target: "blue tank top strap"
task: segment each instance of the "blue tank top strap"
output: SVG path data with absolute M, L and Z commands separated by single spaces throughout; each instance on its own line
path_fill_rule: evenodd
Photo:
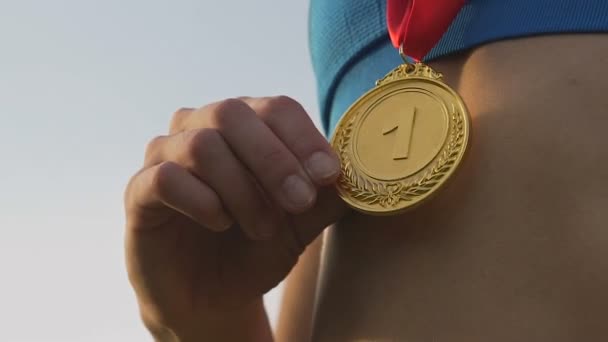
M 311 0 L 309 19 L 309 43 L 313 67 L 316 76 L 322 122 L 326 133 L 330 134 L 336 121 L 334 113 L 334 97 L 339 85 L 346 77 L 349 81 L 347 87 L 341 86 L 340 89 L 358 96 L 373 86 L 373 81 L 400 63 L 400 58 L 390 45 L 386 27 L 386 0 Z M 424 59 L 429 60 L 462 51 L 492 41 L 525 36 L 553 33 L 608 32 L 608 0 L 469 0 L 438 44 Z M 379 72 L 370 83 L 359 84 L 356 82 L 369 82 L 369 71 L 373 70 Z M 358 75 L 350 75 L 355 64 L 360 66 L 356 68 Z M 374 50 L 379 50 L 382 56 L 374 54 Z M 374 56 L 373 60 L 364 56 Z

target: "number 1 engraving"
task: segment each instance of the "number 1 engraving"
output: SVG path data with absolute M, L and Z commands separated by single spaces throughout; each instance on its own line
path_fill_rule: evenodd
M 397 121 L 395 125 L 385 128 L 382 132 L 383 136 L 396 131 L 396 139 L 393 150 L 393 160 L 400 160 L 409 158 L 409 153 L 414 121 L 416 113 L 416 109 L 414 106 L 410 111 L 406 111 L 403 115 L 398 115 L 396 119 Z

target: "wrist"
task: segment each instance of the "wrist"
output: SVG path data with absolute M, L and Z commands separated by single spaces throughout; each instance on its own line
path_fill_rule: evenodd
M 230 341 L 247 342 L 273 342 L 273 337 L 264 307 L 262 298 L 261 297 L 248 305 L 234 310 L 209 313 L 202 315 L 197 315 L 173 324 L 168 325 L 162 324 L 145 324 L 148 329 L 154 338 L 156 342 L 179 342 Z

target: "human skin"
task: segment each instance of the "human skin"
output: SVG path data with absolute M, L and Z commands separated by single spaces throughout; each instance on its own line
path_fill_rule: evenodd
M 146 167 L 132 179 L 124 201 L 127 209 L 127 264 L 145 324 L 159 341 L 268 341 L 272 338 L 261 302 L 261 295 L 286 276 L 305 246 L 323 230 L 325 224 L 338 222 L 327 231 L 322 260 L 319 264 L 319 241 L 306 251 L 287 281 L 286 297 L 276 341 L 434 341 L 598 341 L 608 339 L 608 211 L 608 153 L 605 142 L 608 79 L 604 76 L 608 59 L 608 35 L 547 35 L 486 44 L 464 54 L 432 62 L 432 66 L 444 73 L 447 82 L 460 93 L 472 114 L 473 136 L 470 152 L 452 182 L 429 202 L 403 215 L 383 218 L 366 216 L 352 212 L 343 217 L 344 209 L 331 191 L 323 186 L 336 180 L 330 177 L 315 186 L 320 190 L 314 208 L 298 210 L 282 207 L 280 196 L 275 199 L 279 224 L 273 225 L 273 238 L 261 241 L 254 232 L 257 225 L 238 225 L 225 232 L 210 232 L 222 228 L 207 216 L 194 221 L 176 212 L 167 204 L 176 187 L 158 180 L 177 180 L 159 172 L 158 164 L 173 167 L 189 163 L 148 157 Z M 218 112 L 213 106 L 176 115 L 198 117 L 241 111 L 263 118 L 283 111 L 271 108 L 297 108 L 292 101 L 280 97 L 255 110 L 252 100 L 247 100 L 254 114 L 233 102 Z M 185 130 L 208 128 L 228 133 L 237 126 L 208 126 L 208 121 L 192 120 Z M 228 283 L 211 271 L 221 265 L 232 265 Z M 313 131 L 297 132 L 314 140 L 314 150 L 328 148 Z M 186 155 L 191 162 L 197 150 L 176 148 L 172 155 Z M 163 150 L 157 139 L 148 150 Z M 317 271 L 320 275 L 319 289 L 314 290 Z M 218 246 L 228 253 L 217 254 Z
M 354 341 L 461 342 L 482 341 L 541 341 L 554 342 L 597 341 L 608 339 L 608 200 L 608 151 L 606 143 L 608 124 L 608 34 L 542 36 L 491 43 L 457 56 L 442 59 L 431 63 L 462 96 L 472 115 L 472 145 L 460 171 L 443 191 L 431 201 L 403 215 L 380 218 L 351 213 L 326 232 L 316 306 L 308 334 L 298 338 L 293 338 L 290 316 L 298 308 L 286 306 L 279 333 L 296 341 Z M 286 299 L 298 295 L 287 288 Z M 298 264 L 294 273 L 306 267 Z
M 138 301 L 143 322 L 158 342 L 219 341 L 271 341 L 272 336 L 262 302 L 262 295 L 279 283 L 291 269 L 304 249 L 323 229 L 343 215 L 346 208 L 331 186 L 339 174 L 339 160 L 299 103 L 287 97 L 228 99 L 196 109 L 181 109 L 174 114 L 168 135 L 155 138 L 148 145 L 143 168 L 133 176 L 125 192 L 125 207 L 127 216 L 125 245 L 127 270 Z

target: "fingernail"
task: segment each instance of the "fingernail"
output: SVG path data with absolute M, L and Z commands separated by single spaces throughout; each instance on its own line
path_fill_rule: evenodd
M 310 184 L 303 179 L 298 175 L 292 175 L 286 178 L 282 186 L 282 190 L 287 200 L 290 207 L 296 210 L 306 209 L 313 203 L 315 196 L 315 191 Z
M 340 166 L 338 161 L 334 158 L 324 152 L 316 152 L 311 155 L 307 161 L 305 166 L 310 175 L 317 181 L 321 181 L 320 182 L 328 180 L 334 177 L 338 174 L 340 170 Z

